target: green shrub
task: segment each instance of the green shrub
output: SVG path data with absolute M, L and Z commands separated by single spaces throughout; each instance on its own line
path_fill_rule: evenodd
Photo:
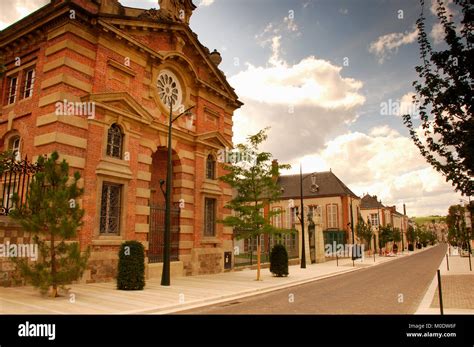
M 142 290 L 145 285 L 145 266 L 144 262 L 145 256 L 144 246 L 139 241 L 127 241 L 121 245 L 119 253 L 118 271 L 117 280 L 117 289 L 122 290 Z
M 288 276 L 289 271 L 288 270 L 288 254 L 285 247 L 281 244 L 277 244 L 271 249 L 270 260 L 270 272 L 277 276 L 277 277 Z

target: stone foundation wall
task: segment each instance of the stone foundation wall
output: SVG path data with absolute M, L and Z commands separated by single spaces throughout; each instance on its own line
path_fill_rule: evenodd
M 219 273 L 223 271 L 224 255 L 224 250 L 221 248 L 196 248 L 192 250 L 192 259 L 191 263 L 192 271 L 191 275 L 198 275 Z
M 14 222 L 8 217 L 4 216 L 0 216 L 0 245 L 4 245 L 2 247 L 14 244 L 19 245 L 32 243 L 32 238 L 28 233 L 24 232 L 18 224 Z M 6 254 L 0 254 L 0 286 L 6 287 L 13 286 L 19 286 L 24 285 L 24 281 L 16 268 L 16 266 L 10 258 L 3 256 Z

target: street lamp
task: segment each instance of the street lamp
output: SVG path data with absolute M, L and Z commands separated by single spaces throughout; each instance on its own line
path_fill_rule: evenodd
M 470 211 L 468 212 L 464 211 L 464 216 L 462 216 L 464 219 L 464 223 L 466 231 L 468 251 L 468 252 L 470 271 L 472 271 L 471 256 L 471 239 L 472 225 L 471 220 Z M 461 205 L 464 210 L 465 208 L 465 200 L 461 199 L 460 198 Z M 463 252 L 463 245 L 461 245 L 461 252 Z M 470 207 L 470 199 L 468 203 Z
M 165 195 L 166 199 L 165 210 L 165 224 L 164 241 L 163 266 L 161 284 L 163 286 L 170 286 L 170 264 L 171 242 L 171 210 L 172 188 L 172 123 L 183 115 L 189 115 L 191 109 L 195 107 L 193 105 L 174 118 L 173 117 L 173 106 L 174 100 L 170 97 L 169 107 L 170 111 L 169 115 L 168 136 L 168 154 L 167 167 L 166 190 Z
M 301 210 L 301 214 L 297 211 L 296 215 L 300 221 L 301 225 L 302 237 L 302 247 L 301 264 L 300 268 L 306 268 L 306 263 L 305 242 L 304 219 L 304 212 L 303 191 L 303 180 L 309 177 L 311 177 L 312 182 L 311 189 L 312 192 L 316 192 L 319 188 L 316 183 L 316 173 L 314 173 L 307 175 L 303 178 L 302 171 L 302 166 L 300 162 L 300 196 Z

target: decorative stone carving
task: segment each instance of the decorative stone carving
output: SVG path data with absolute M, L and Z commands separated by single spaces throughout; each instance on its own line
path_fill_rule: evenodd
M 210 52 L 210 58 L 213 63 L 217 66 L 222 62 L 222 58 L 219 52 L 215 49 L 214 50 L 211 54 Z
M 193 11 L 196 7 L 191 0 L 159 0 L 160 11 L 162 12 L 162 15 L 174 21 L 183 22 L 188 24 Z

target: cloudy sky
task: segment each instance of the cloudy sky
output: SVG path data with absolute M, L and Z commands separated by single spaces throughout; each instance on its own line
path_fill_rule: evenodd
M 458 202 L 461 196 L 454 192 L 450 184 L 427 164 L 409 138 L 400 116 L 402 112 L 416 112 L 411 105 L 412 83 L 417 77 L 414 68 L 419 62 L 419 55 L 415 22 L 420 12 L 418 1 L 411 0 L 193 0 L 198 7 L 191 19 L 191 27 L 205 46 L 222 52 L 223 61 L 220 66 L 245 105 L 236 112 L 234 119 L 234 141 L 241 142 L 248 136 L 267 126 L 271 127 L 265 149 L 271 151 L 280 162 L 292 164 L 291 173 L 297 172 L 301 161 L 304 172 L 331 170 L 357 194 L 376 194 L 387 205 L 395 204 L 401 212 L 402 203 L 406 203 L 408 215 L 446 214 L 448 206 Z M 14 0 L 0 3 L 0 29 L 42 6 L 48 0 Z M 427 0 L 428 30 L 436 48 L 442 48 L 443 32 L 433 19 L 430 0 Z M 158 7 L 158 0 L 121 0 L 122 5 L 143 8 Z M 455 16 L 459 15 L 451 3 L 450 12 Z

